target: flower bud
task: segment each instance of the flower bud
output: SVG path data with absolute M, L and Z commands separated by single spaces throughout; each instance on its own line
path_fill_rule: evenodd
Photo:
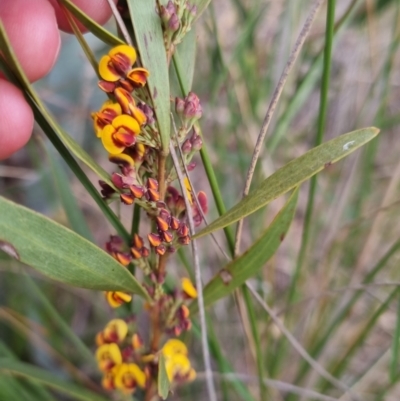
M 150 233 L 149 235 L 148 233 L 148 239 L 150 244 L 154 247 L 156 247 L 160 245 L 162 241 L 160 235 L 154 233 Z
M 180 25 L 180 21 L 179 18 L 175 12 L 174 14 L 172 14 L 170 19 L 168 22 L 168 28 L 171 32 L 175 32 L 179 29 Z
M 178 116 L 182 116 L 185 108 L 185 101 L 182 99 L 178 97 L 176 97 L 175 100 L 175 109 L 176 113 Z
M 120 196 L 121 202 L 122 202 L 127 205 L 132 205 L 134 201 L 134 198 L 132 194 L 124 193 L 123 192 Z
M 185 140 L 181 147 L 183 154 L 189 154 L 191 152 L 192 148 L 192 144 L 190 140 L 188 139 L 186 140 Z
M 192 148 L 197 151 L 201 150 L 203 142 L 201 136 L 195 133 L 194 133 L 191 138 L 190 140 L 192 145 Z

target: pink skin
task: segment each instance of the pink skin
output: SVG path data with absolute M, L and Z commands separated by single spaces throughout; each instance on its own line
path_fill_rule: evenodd
M 69 32 L 71 31 L 65 16 L 55 0 L 0 0 L 0 19 L 4 25 L 15 52 L 28 78 L 33 82 L 43 77 L 52 69 L 59 53 L 61 42 L 58 28 Z M 8 157 L 26 144 L 31 134 L 33 126 L 33 115 L 21 92 L 13 85 L 0 76 L 0 160 Z M 73 0 L 76 5 L 83 10 L 93 19 L 102 25 L 110 18 L 111 12 L 106 0 Z

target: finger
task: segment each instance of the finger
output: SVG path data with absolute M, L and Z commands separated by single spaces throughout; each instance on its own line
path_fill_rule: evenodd
M 34 81 L 42 77 L 48 73 L 54 64 L 58 54 L 61 42 L 54 10 L 50 3 L 46 0 L 36 0 L 32 1 L 20 0 L 4 0 L 0 2 L 0 18 L 4 25 L 8 36 L 18 59 L 29 80 Z
M 0 159 L 6 158 L 26 144 L 31 134 L 34 120 L 32 111 L 25 100 L 23 95 L 20 90 L 10 83 L 0 78 L 0 155 Z
M 73 0 L 73 2 L 78 7 L 91 18 L 101 25 L 108 21 L 112 14 L 110 7 L 107 0 Z M 70 25 L 66 17 L 57 0 L 49 0 L 54 7 L 58 23 L 60 29 L 67 32 L 72 32 Z M 86 28 L 75 20 L 82 32 L 86 32 L 88 30 Z

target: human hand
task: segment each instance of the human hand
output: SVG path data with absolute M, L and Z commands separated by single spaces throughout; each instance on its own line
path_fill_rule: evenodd
M 33 82 L 43 77 L 53 68 L 59 52 L 61 43 L 59 29 L 70 32 L 69 24 L 64 13 L 60 8 L 56 0 L 0 0 L 0 19 L 4 25 L 8 36 L 19 61 L 29 80 Z M 32 111 L 26 101 L 21 91 L 12 84 L 6 81 L 0 74 L 0 160 L 8 157 L 26 144 L 31 134 L 34 120 Z M 111 17 L 111 11 L 107 0 L 73 0 L 75 4 L 97 22 L 103 24 Z M 83 31 L 83 27 L 79 25 Z

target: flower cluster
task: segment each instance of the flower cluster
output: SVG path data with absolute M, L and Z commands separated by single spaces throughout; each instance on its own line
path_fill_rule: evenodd
M 170 159 L 166 161 L 164 174 L 160 174 L 161 142 L 153 108 L 143 100 L 150 99 L 146 83 L 150 73 L 143 67 L 132 67 L 137 60 L 135 48 L 125 45 L 120 45 L 110 50 L 108 54 L 102 57 L 99 64 L 99 73 L 102 79 L 98 85 L 110 97 L 99 110 L 92 114 L 95 134 L 109 155 L 109 161 L 117 165 L 119 170 L 112 173 L 110 182 L 100 181 L 101 193 L 107 202 L 119 201 L 125 205 L 137 205 L 143 210 L 150 223 L 144 236 L 135 231 L 128 243 L 117 235 L 111 235 L 105 246 L 106 251 L 123 266 L 132 271 L 133 267 L 140 268 L 144 277 L 144 285 L 151 300 L 145 304 L 145 312 L 149 315 L 151 326 L 149 339 L 143 339 L 136 325 L 134 315 L 125 319 L 112 319 L 96 337 L 97 348 L 96 355 L 99 367 L 103 374 L 102 386 L 109 390 L 119 390 L 125 393 L 133 393 L 137 387 L 148 391 L 157 379 L 159 356 L 164 354 L 167 373 L 172 385 L 194 380 L 195 372 L 190 363 L 186 346 L 179 340 L 175 338 L 192 327 L 188 303 L 197 297 L 196 289 L 188 278 L 183 279 L 180 288 L 166 290 L 164 285 L 167 272 L 166 259 L 179 247 L 190 243 L 186 206 L 183 195 L 173 184 L 178 176 Z M 182 149 L 182 163 L 191 171 L 195 166 L 191 158 L 202 148 L 202 138 L 196 130 L 195 122 L 203 115 L 200 100 L 194 93 L 189 93 L 184 99 L 176 98 L 175 103 L 176 134 L 172 142 Z M 196 196 L 187 178 L 184 191 L 189 200 L 195 226 L 200 225 L 208 208 L 206 193 L 199 191 Z M 132 295 L 121 291 L 107 291 L 104 296 L 111 308 L 117 308 L 132 301 Z M 173 6 L 175 14 L 182 21 L 190 22 L 189 15 L 195 11 L 177 3 Z M 175 18 L 171 1 L 162 13 L 171 12 L 171 18 Z M 163 346 L 163 338 L 169 338 Z
M 197 7 L 195 4 L 191 4 L 186 0 L 175 0 L 173 1 L 169 0 L 166 6 L 160 5 L 160 16 L 163 24 L 164 32 L 164 36 L 167 53 L 169 55 L 173 53 L 175 47 L 181 42 L 183 38 L 191 28 L 192 24 L 197 13 Z
M 158 353 L 151 352 L 150 344 L 146 344 L 139 333 L 133 317 L 127 320 L 119 319 L 112 319 L 96 337 L 96 358 L 99 368 L 103 373 L 102 386 L 109 391 L 117 389 L 125 393 L 133 393 L 137 387 L 144 389 L 152 376 L 157 373 L 158 360 L 160 352 L 164 354 L 166 370 L 171 384 L 180 384 L 194 379 L 196 374 L 189 361 L 187 348 L 180 340 L 173 338 L 169 339 Z M 184 302 L 197 297 L 197 292 L 190 280 L 185 277 L 182 281 L 182 289 L 174 294 L 164 294 L 158 301 L 156 306 L 162 310 L 163 321 L 159 323 L 164 326 L 166 332 L 177 336 L 192 326 L 189 317 L 189 309 Z M 111 293 L 115 294 L 125 294 L 123 293 Z

